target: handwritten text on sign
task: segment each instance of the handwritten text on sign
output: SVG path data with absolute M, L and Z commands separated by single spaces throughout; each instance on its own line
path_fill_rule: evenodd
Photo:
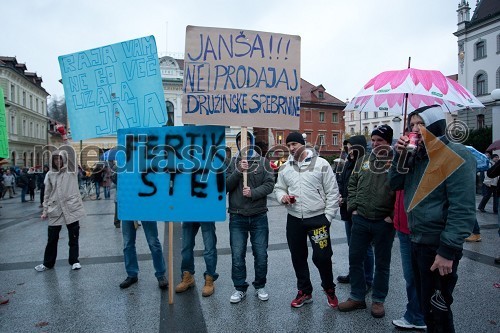
M 149 36 L 63 56 L 59 56 L 59 61 L 72 133 L 72 138 L 76 140 L 113 135 L 121 128 L 146 127 L 158 127 L 164 125 L 166 121 L 166 109 L 163 94 L 163 90 L 155 40 L 153 36 Z
M 141 128 L 118 130 L 119 150 L 116 155 L 118 168 L 118 199 L 119 219 L 126 220 L 189 221 L 224 221 L 226 217 L 225 170 L 224 162 L 225 156 L 225 128 L 218 126 L 187 126 L 183 127 Z
M 273 33 L 228 29 L 187 26 L 184 76 L 183 123 L 290 128 L 298 128 L 300 113 L 300 37 Z

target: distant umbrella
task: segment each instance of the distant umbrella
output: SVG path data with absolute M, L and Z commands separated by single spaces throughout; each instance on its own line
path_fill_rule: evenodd
M 476 159 L 477 163 L 476 167 L 478 172 L 479 171 L 485 171 L 489 169 L 490 165 L 490 161 L 488 157 L 484 154 L 475 149 L 474 147 L 470 146 L 465 146 L 472 154 Z
M 500 140 L 497 140 L 493 142 L 486 150 L 487 151 L 491 151 L 500 150 Z

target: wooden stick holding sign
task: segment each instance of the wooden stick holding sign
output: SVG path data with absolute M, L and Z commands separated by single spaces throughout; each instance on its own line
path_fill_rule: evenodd
M 247 127 L 245 126 L 241 128 L 240 145 L 241 160 L 247 160 Z M 243 186 L 247 188 L 247 170 L 243 170 Z
M 171 284 L 168 289 L 168 301 L 169 305 L 174 303 L 173 298 L 173 289 L 174 291 L 173 284 L 173 279 L 174 275 L 173 270 L 173 222 L 168 222 L 168 245 L 169 243 L 168 250 L 168 280 Z

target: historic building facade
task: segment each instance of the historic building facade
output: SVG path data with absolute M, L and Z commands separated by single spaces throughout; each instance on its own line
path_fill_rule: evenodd
M 471 19 L 470 14 L 470 9 L 468 1 L 460 0 L 457 11 L 458 17 L 458 24 L 457 31 L 453 34 L 457 37 L 458 51 L 458 82 L 464 86 L 470 91 L 485 105 L 485 109 L 475 110 L 463 110 L 458 112 L 458 120 L 465 122 L 470 129 L 495 126 L 492 121 L 492 108 L 495 102 L 490 95 L 493 90 L 500 88 L 500 0 L 482 0 L 477 2 Z
M 43 162 L 43 155 L 41 150 L 34 150 L 35 146 L 47 146 L 48 137 L 47 96 L 49 95 L 42 85 L 42 78 L 35 73 L 27 71 L 27 64 L 19 63 L 15 57 L 0 56 L 0 88 L 3 89 L 6 109 L 6 121 L 9 145 L 9 150 L 8 165 L 23 167 L 40 166 Z

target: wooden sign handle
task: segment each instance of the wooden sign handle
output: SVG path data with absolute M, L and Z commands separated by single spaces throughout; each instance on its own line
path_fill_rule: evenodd
M 168 289 L 168 301 L 169 305 L 174 303 L 173 297 L 174 283 L 173 262 L 173 222 L 168 222 L 168 280 L 170 284 L 169 288 Z
M 245 126 L 241 128 L 241 138 L 240 145 L 241 159 L 243 160 L 247 160 L 247 127 Z M 246 187 L 247 185 L 247 172 L 245 169 L 243 172 L 243 186 Z

